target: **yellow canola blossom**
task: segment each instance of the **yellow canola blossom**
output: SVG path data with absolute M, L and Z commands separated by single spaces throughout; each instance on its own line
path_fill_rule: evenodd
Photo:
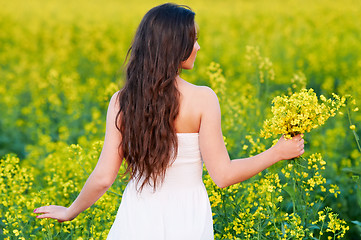
M 286 138 L 291 138 L 291 137 L 301 133 L 309 132 L 313 129 L 318 127 L 324 124 L 328 118 L 335 116 L 337 111 L 344 103 L 346 99 L 335 94 L 333 94 L 333 99 L 326 99 L 322 94 L 320 97 L 321 101 L 319 101 L 316 94 L 313 89 L 302 89 L 301 91 L 295 93 L 290 96 L 277 96 L 272 100 L 273 105 L 272 109 L 273 117 L 265 121 L 260 135 L 265 138 L 273 137 L 273 135 L 284 134 Z

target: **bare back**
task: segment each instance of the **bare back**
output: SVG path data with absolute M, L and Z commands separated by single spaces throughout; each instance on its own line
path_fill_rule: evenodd
M 199 91 L 204 87 L 197 86 L 187 82 L 179 77 L 176 83 L 177 83 L 177 87 L 180 94 L 180 106 L 179 113 L 175 121 L 176 133 L 198 133 L 200 129 L 201 119 L 201 107 L 200 100 L 201 102 Z

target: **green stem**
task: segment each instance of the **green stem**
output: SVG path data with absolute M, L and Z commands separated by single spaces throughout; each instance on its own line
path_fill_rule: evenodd
M 79 158 L 80 158 L 79 154 L 78 157 L 76 157 L 77 162 L 81 167 L 85 173 L 86 175 L 90 175 L 89 174 L 84 167 L 83 164 L 82 165 Z
M 106 192 L 111 193 L 117 196 L 122 197 L 122 195 L 118 193 L 114 192 L 110 190 L 109 190 Z
M 260 234 L 261 230 L 260 228 L 261 222 L 259 215 L 258 217 L 258 227 L 257 231 L 258 235 L 258 240 L 262 239 L 261 238 Z
M 275 218 L 276 220 L 275 212 L 274 212 L 272 207 L 271 209 L 268 205 L 267 207 L 268 211 L 272 214 L 272 220 L 271 220 L 275 229 L 275 231 L 277 235 L 278 239 L 280 239 L 280 237 L 277 226 L 276 225 Z M 273 204 L 274 200 L 274 196 L 272 195 L 274 195 L 272 192 L 271 197 L 271 201 Z
M 293 206 L 293 212 L 295 215 L 296 211 L 296 196 L 295 196 L 297 192 L 296 185 L 296 174 L 295 170 L 296 162 L 296 158 L 294 158 L 291 160 L 293 165 L 292 170 L 293 188 L 294 194 L 294 198 L 292 198 Z
M 355 130 L 352 130 L 353 134 L 355 138 L 356 143 L 359 151 L 361 152 L 361 148 L 359 140 L 359 136 L 357 134 Z M 349 107 L 347 110 L 348 118 L 350 126 L 352 125 L 350 113 Z
M 323 221 L 322 222 L 320 233 L 322 233 L 322 232 L 324 225 L 325 221 L 329 211 L 327 207 L 326 209 L 327 209 L 325 213 L 325 217 Z M 322 235 L 320 234 L 319 233 L 319 238 L 318 239 L 320 240 Z
M 219 191 L 221 191 L 221 196 L 223 212 L 225 217 L 226 221 L 228 221 L 228 217 L 226 208 L 227 204 L 225 202 L 225 196 L 224 191 L 223 189 Z
M 322 235 L 321 235 L 323 228 L 324 224 L 324 220 L 322 223 L 320 232 L 318 240 L 320 240 Z

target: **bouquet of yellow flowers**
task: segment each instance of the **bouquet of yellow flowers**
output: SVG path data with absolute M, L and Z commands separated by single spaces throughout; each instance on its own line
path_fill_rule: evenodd
M 309 132 L 313 129 L 324 124 L 328 118 L 334 116 L 339 108 L 344 105 L 346 98 L 333 94 L 333 98 L 327 99 L 322 94 L 320 97 L 320 102 L 313 89 L 303 89 L 299 92 L 296 92 L 289 96 L 278 96 L 274 98 L 272 102 L 273 104 L 272 108 L 273 118 L 265 120 L 262 131 L 261 129 L 261 137 L 268 138 L 278 134 L 284 134 L 286 138 L 291 138 L 298 134 Z

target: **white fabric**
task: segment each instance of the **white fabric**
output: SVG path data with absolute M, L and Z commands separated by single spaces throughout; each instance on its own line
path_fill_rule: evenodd
M 207 193 L 204 185 L 202 181 L 202 170 L 203 164 L 199 148 L 198 133 L 177 133 L 178 139 L 178 153 L 177 157 L 173 163 L 167 170 L 163 184 L 157 188 L 155 192 L 151 186 L 145 185 L 141 193 L 137 192 L 134 180 L 129 182 L 123 194 L 123 197 L 115 220 L 106 239 L 111 240 L 176 240 L 214 240 L 213 231 L 212 213 Z

